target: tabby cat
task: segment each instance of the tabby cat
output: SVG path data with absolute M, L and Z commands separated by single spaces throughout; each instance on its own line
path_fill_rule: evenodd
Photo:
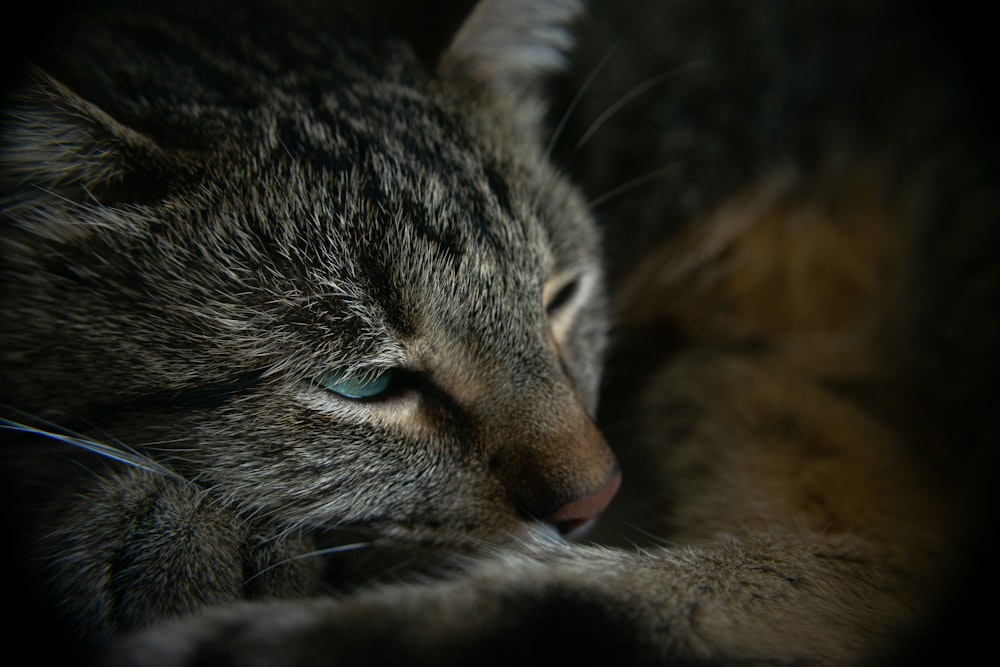
M 68 16 L 31 55 L 4 104 L 0 143 L 4 463 L 15 551 L 36 616 L 86 658 L 99 654 L 112 664 L 548 664 L 598 660 L 624 664 L 854 664 L 895 659 L 944 610 L 975 532 L 980 478 L 994 455 L 1000 197 L 991 163 L 990 114 L 970 98 L 934 23 L 889 1 L 600 0 L 488 0 L 440 3 L 204 1 L 160 6 L 107 4 Z

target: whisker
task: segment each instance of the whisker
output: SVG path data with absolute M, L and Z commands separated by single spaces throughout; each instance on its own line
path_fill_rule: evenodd
M 578 152 L 587 141 L 618 111 L 634 99 L 654 87 L 695 69 L 701 68 L 708 63 L 702 61 L 693 61 L 653 76 L 638 84 L 623 95 L 596 118 L 582 135 L 573 148 L 573 153 Z
M 46 430 L 6 418 L 0 417 L 0 430 L 4 430 L 40 436 L 70 445 L 151 473 L 158 474 L 183 482 L 183 478 L 171 470 L 140 454 L 86 438 L 67 429 L 62 429 L 51 424 L 52 430 Z M 50 425 L 44 420 L 38 419 L 39 423 Z
M 71 210 L 76 209 L 81 211 L 86 210 L 86 207 L 82 204 L 66 196 L 59 193 L 52 189 L 36 183 L 31 183 L 29 186 L 68 205 Z
M 679 543 L 675 541 L 642 528 L 633 522 L 629 521 L 622 521 L 623 525 L 641 535 L 647 538 L 659 546 L 668 547 L 675 546 Z M 637 548 L 641 548 L 641 546 L 633 541 L 633 545 Z
M 5 413 L 16 413 L 24 418 L 38 423 L 50 429 L 54 432 L 58 432 L 80 438 L 85 438 L 82 433 L 50 421 L 7 404 L 2 404 L 0 407 Z
M 360 542 L 315 550 L 287 558 L 272 564 L 246 579 L 243 583 L 245 585 L 267 572 L 277 567 L 303 559 L 328 555 L 356 550 L 371 546 L 371 542 Z
M 573 98 L 567 106 L 554 130 L 546 149 L 545 154 L 547 160 L 550 157 L 555 145 L 561 136 L 569 119 L 575 109 L 583 98 L 584 94 L 590 87 L 600 72 L 610 60 L 619 47 L 620 42 L 613 45 L 596 65 L 578 90 Z
M 615 187 L 592 199 L 588 203 L 588 207 L 595 208 L 605 203 L 609 200 L 642 185 L 655 180 L 661 175 L 670 171 L 676 168 L 676 164 L 672 164 L 655 169 Z

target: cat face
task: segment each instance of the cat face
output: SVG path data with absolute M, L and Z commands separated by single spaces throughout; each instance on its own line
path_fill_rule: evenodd
M 297 26 L 294 36 L 237 22 L 232 36 L 200 43 L 196 29 L 119 13 L 31 73 L 6 116 L 3 149 L 4 213 L 3 362 L 8 379 L 2 402 L 102 441 L 132 449 L 248 513 L 291 527 L 356 527 L 403 540 L 437 543 L 505 540 L 534 519 L 571 527 L 601 511 L 617 485 L 615 461 L 592 423 L 603 340 L 603 301 L 594 230 L 577 193 L 547 166 L 534 138 L 532 102 L 490 82 L 457 39 L 433 76 L 405 43 L 387 39 L 355 41 L 341 24 Z M 465 25 L 472 44 L 482 27 Z

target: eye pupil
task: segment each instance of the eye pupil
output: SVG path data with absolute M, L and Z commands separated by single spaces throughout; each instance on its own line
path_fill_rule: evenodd
M 376 397 L 384 393 L 391 385 L 393 374 L 391 369 L 377 374 L 367 373 L 331 373 L 320 376 L 317 381 L 319 385 L 329 391 L 348 399 L 364 399 Z

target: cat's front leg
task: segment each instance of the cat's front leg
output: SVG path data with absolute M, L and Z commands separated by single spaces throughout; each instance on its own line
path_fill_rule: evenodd
M 622 614 L 613 600 L 602 593 L 602 587 L 564 580 L 558 567 L 532 560 L 509 564 L 494 563 L 478 576 L 428 584 L 382 586 L 344 599 L 324 598 L 235 604 L 211 609 L 182 620 L 164 623 L 122 641 L 106 659 L 108 667 L 159 667 L 203 664 L 277 667 L 401 665 L 415 666 L 532 664 L 537 665 L 601 662 L 608 664 L 641 664 L 652 656 L 630 614 Z
M 908 617 L 904 578 L 892 569 L 857 558 L 852 546 L 831 540 L 766 539 L 644 552 L 568 546 L 529 557 L 507 555 L 453 581 L 381 587 L 339 601 L 332 598 L 236 605 L 214 609 L 182 621 L 160 625 L 123 641 L 109 658 L 110 666 L 151 667 L 210 664 L 247 666 L 440 665 L 663 664 L 710 665 L 726 664 L 761 665 L 855 664 L 880 657 Z
M 39 541 L 50 592 L 67 621 L 80 636 L 106 641 L 121 633 L 134 631 L 163 619 L 187 614 L 197 609 L 269 592 L 269 587 L 284 587 L 293 594 L 305 591 L 305 585 L 292 585 L 293 578 L 308 579 L 307 573 L 297 571 L 311 563 L 295 563 L 293 567 L 265 570 L 291 548 L 287 543 L 261 539 L 259 528 L 238 517 L 237 513 L 204 490 L 187 482 L 132 469 L 95 476 L 95 483 L 55 505 L 47 522 L 49 527 Z

